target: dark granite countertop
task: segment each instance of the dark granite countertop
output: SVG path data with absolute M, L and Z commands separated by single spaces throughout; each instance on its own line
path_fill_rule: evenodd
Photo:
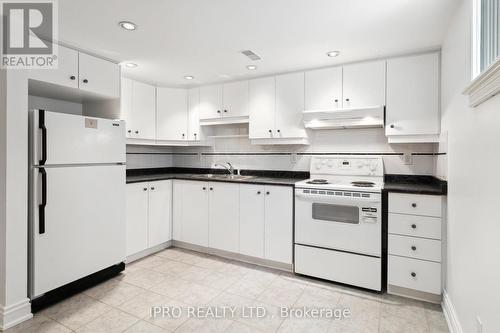
M 173 179 L 204 181 L 217 182 L 227 182 L 253 184 L 293 186 L 297 182 L 309 178 L 309 172 L 284 171 L 264 170 L 240 170 L 241 176 L 251 176 L 253 177 L 242 179 L 218 178 L 209 178 L 203 175 L 210 174 L 226 174 L 227 171 L 220 169 L 194 168 L 154 168 L 150 169 L 133 169 L 127 170 L 126 183 L 132 183 L 154 181 Z
M 439 195 L 447 195 L 447 181 L 441 180 L 433 176 L 423 175 L 406 175 L 386 174 L 384 181 L 384 191 L 393 192 L 418 194 Z

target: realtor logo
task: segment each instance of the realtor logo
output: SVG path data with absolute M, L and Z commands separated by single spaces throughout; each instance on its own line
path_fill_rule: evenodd
M 11 0 L 0 0 L 0 4 L 2 21 L 2 51 L 1 66 L 8 68 L 57 68 L 57 56 L 55 52 L 58 46 L 52 43 L 55 39 L 57 18 L 56 11 L 56 4 L 55 0 L 33 0 L 29 1 Z

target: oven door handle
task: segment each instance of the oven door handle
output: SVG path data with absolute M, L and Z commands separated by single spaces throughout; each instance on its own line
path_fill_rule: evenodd
M 353 197 L 349 198 L 345 197 L 324 195 L 313 195 L 301 193 L 295 193 L 295 196 L 312 202 L 316 202 L 336 204 L 345 204 L 354 206 L 375 205 L 380 204 L 380 200 L 374 199 L 370 199 L 358 197 Z

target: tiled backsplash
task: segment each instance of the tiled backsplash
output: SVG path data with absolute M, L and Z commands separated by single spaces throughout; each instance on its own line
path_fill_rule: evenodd
M 381 129 L 327 130 L 310 132 L 310 146 L 298 146 L 280 145 L 266 146 L 252 145 L 248 138 L 220 138 L 212 139 L 213 147 L 183 147 L 167 148 L 132 146 L 127 147 L 127 168 L 168 167 L 195 167 L 208 168 L 218 161 L 227 161 L 233 164 L 235 168 L 248 169 L 285 170 L 308 171 L 311 154 L 323 153 L 340 154 L 363 154 L 378 155 L 383 157 L 386 173 L 401 174 L 414 174 L 433 175 L 438 144 L 388 144 L 382 128 Z M 245 126 L 229 126 L 219 128 L 216 134 L 222 135 L 241 134 L 248 130 Z M 408 166 L 404 162 L 404 153 L 412 153 L 412 163 Z

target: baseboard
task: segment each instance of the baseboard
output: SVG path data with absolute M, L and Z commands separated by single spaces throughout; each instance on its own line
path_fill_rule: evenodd
M 443 299 L 442 306 L 443 310 L 448 326 L 450 333 L 463 333 L 463 330 L 459 322 L 457 314 L 451 302 L 449 295 L 445 289 L 443 292 Z
M 233 260 L 244 262 L 261 266 L 280 270 L 288 272 L 293 272 L 293 266 L 290 264 L 283 263 L 265 259 L 248 256 L 237 253 L 225 251 L 197 245 L 175 240 L 171 241 L 173 246 L 181 248 L 195 251 L 209 254 Z
M 24 321 L 31 319 L 34 316 L 31 312 L 31 306 L 30 301 L 27 297 L 17 303 L 7 306 L 0 305 L 0 330 L 5 330 L 14 326 Z
M 163 250 L 172 246 L 172 241 L 168 241 L 166 242 L 158 245 L 128 256 L 127 256 L 126 260 L 126 264 L 129 264 L 135 261 L 143 258 Z

